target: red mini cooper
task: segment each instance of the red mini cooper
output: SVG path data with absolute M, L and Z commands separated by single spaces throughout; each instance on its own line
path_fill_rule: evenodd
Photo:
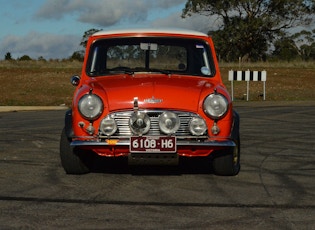
M 75 76 L 70 80 L 76 88 L 73 99 L 71 110 L 67 111 L 65 118 L 65 126 L 61 135 L 60 148 L 61 163 L 66 172 L 70 174 L 82 174 L 90 171 L 89 158 L 97 155 L 107 157 L 125 157 L 131 165 L 179 164 L 181 158 L 203 157 L 205 161 L 209 161 L 209 165 L 217 175 L 235 175 L 239 173 L 240 163 L 239 115 L 233 109 L 230 96 L 222 81 L 220 74 L 214 46 L 211 37 L 200 32 L 181 30 L 154 30 L 140 29 L 138 30 L 126 30 L 104 31 L 98 32 L 89 37 L 86 50 L 81 76 Z

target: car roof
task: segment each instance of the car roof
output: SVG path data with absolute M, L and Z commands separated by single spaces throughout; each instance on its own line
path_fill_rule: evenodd
M 137 29 L 120 29 L 106 30 L 102 30 L 95 33 L 91 36 L 98 36 L 116 34 L 127 34 L 138 33 L 142 33 L 155 34 L 153 33 L 162 34 L 173 34 L 186 35 L 203 36 L 208 37 L 208 35 L 204 33 L 192 30 L 181 29 L 175 28 L 177 29 L 169 28 L 156 28 L 158 29 L 150 28 L 141 28 Z

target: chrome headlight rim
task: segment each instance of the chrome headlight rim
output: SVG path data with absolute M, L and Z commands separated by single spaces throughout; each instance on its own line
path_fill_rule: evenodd
M 228 111 L 229 107 L 229 103 L 227 99 L 224 95 L 217 93 L 211 93 L 213 94 L 209 94 L 205 99 L 203 103 L 203 108 L 206 115 L 213 119 L 217 120 L 223 118 L 226 114 Z
M 91 121 L 94 120 L 95 120 L 100 117 L 103 112 L 104 105 L 102 100 L 98 95 L 89 93 L 84 95 L 79 99 L 78 106 L 78 110 L 82 116 L 86 119 Z
M 196 136 L 200 136 L 204 135 L 207 131 L 207 126 L 206 122 L 203 118 L 199 117 L 193 117 L 189 122 L 189 129 L 191 133 L 192 134 Z
M 165 134 L 173 134 L 177 132 L 180 127 L 180 119 L 176 113 L 170 111 L 166 111 L 159 115 L 159 125 L 161 132 L 163 132 Z M 168 126 L 172 126 L 173 127 L 168 127 Z
M 107 136 L 111 136 L 111 135 L 115 134 L 118 128 L 117 129 L 117 124 L 114 118 L 110 117 L 111 116 L 106 116 L 101 122 L 100 124 L 99 131 L 103 134 Z

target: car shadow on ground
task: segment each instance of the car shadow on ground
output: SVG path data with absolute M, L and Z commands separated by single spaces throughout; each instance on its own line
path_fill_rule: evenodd
M 128 165 L 128 157 L 123 157 L 111 158 L 98 156 L 94 156 L 92 161 L 89 166 L 91 173 L 127 174 L 136 175 L 171 175 L 194 174 L 213 174 L 212 164 L 211 164 L 211 158 L 201 157 L 186 158 L 180 157 L 178 165 Z

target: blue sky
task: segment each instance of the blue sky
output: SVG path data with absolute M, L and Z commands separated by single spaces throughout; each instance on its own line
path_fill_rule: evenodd
M 141 27 L 173 27 L 198 30 L 205 33 L 213 27 L 215 22 L 211 22 L 207 17 L 197 15 L 183 20 L 180 16 L 185 4 L 187 0 L 26 0 L 0 0 L 0 14 L 1 18 L 0 23 L 0 60 L 3 60 L 6 53 L 10 52 L 13 58 L 17 58 L 26 54 L 35 59 L 42 56 L 46 59 L 55 58 L 66 58 L 72 55 L 73 52 L 82 49 L 79 45 L 84 32 L 92 28 L 106 30 L 116 28 Z

